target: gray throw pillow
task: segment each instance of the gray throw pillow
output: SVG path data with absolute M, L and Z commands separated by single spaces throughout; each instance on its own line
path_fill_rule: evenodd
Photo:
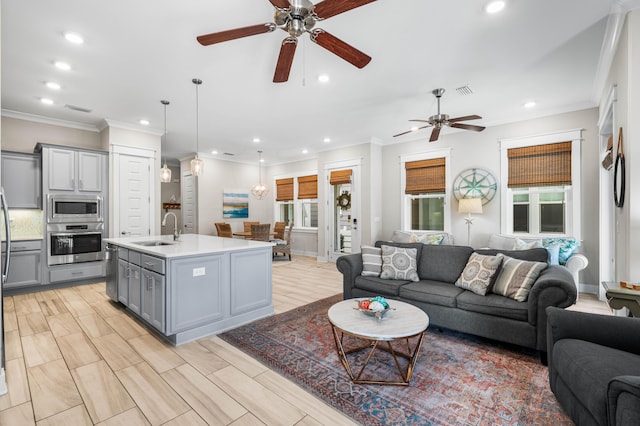
M 463 271 L 458 279 L 455 283 L 456 286 L 483 296 L 486 294 L 503 260 L 503 256 L 491 256 L 472 253 Z
M 380 275 L 380 279 L 391 279 L 415 281 L 416 282 L 420 280 L 417 273 L 417 264 L 416 259 L 417 253 L 417 249 L 413 248 L 405 248 L 383 245 L 381 246 L 382 256 L 382 271 Z
M 381 249 L 376 247 L 368 246 L 361 246 L 361 252 L 363 263 L 363 269 L 361 273 L 362 276 L 374 276 L 379 277 L 382 270 L 382 262 Z
M 493 287 L 493 293 L 499 294 L 513 299 L 520 302 L 525 302 L 528 297 L 530 289 L 540 273 L 547 267 L 547 263 L 526 261 L 512 258 L 499 253 L 497 256 L 503 257 L 502 267 Z

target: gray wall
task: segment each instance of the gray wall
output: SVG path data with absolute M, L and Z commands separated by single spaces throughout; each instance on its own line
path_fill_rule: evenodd
M 451 147 L 451 173 L 452 179 L 463 170 L 474 167 L 481 167 L 492 172 L 500 184 L 500 161 L 499 140 L 582 128 L 584 139 L 582 143 L 582 251 L 590 260 L 589 266 L 582 272 L 581 283 L 594 284 L 598 283 L 598 203 L 597 199 L 599 158 L 597 128 L 598 110 L 591 109 L 497 126 L 490 126 L 482 133 L 463 131 L 441 136 L 438 142 L 432 143 L 427 142 L 428 132 L 416 133 L 421 139 L 382 147 L 382 180 L 381 191 L 384 201 L 382 205 L 382 239 L 390 238 L 394 230 L 401 228 L 401 217 L 400 204 L 402 199 L 400 176 L 400 156 Z M 498 192 L 493 200 L 484 206 L 482 215 L 477 215 L 472 226 L 471 246 L 484 247 L 492 233 L 500 233 L 500 193 Z M 451 195 L 452 233 L 456 241 L 462 244 L 466 243 L 467 228 L 463 216 L 457 213 L 457 201 Z
M 25 120 L 2 116 L 2 135 L 2 149 L 7 150 L 32 153 L 35 146 L 38 142 L 59 145 L 93 149 L 101 150 L 106 148 L 102 146 L 100 133 L 94 131 L 84 130 Z

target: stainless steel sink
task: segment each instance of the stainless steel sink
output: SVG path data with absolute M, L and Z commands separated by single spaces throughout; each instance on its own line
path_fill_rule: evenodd
M 157 240 L 155 241 L 147 241 L 133 242 L 133 244 L 144 246 L 159 246 L 172 245 L 176 243 L 165 241 Z

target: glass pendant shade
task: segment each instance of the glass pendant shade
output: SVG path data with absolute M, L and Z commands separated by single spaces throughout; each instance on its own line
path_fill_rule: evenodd
M 195 158 L 191 162 L 191 172 L 193 176 L 200 176 L 203 172 L 204 165 L 203 160 L 199 159 L 198 155 L 199 141 L 199 108 L 198 87 L 202 84 L 202 80 L 195 78 L 192 81 L 196 88 L 196 151 Z
M 259 181 L 257 184 L 253 185 L 251 189 L 251 193 L 256 199 L 261 200 L 265 198 L 269 192 L 269 190 L 267 186 L 261 182 L 261 169 L 262 159 L 261 157 L 262 151 L 258 151 L 259 155 Z
M 164 164 L 161 170 L 160 175 L 160 179 L 161 183 L 167 183 L 171 182 L 171 169 L 167 168 L 166 158 L 165 156 Z M 167 116 L 166 112 L 167 110 L 167 106 L 171 103 L 166 100 L 159 101 L 164 105 L 164 137 L 165 143 L 167 136 Z M 161 142 L 161 150 L 162 148 L 162 140 Z
M 171 169 L 169 169 L 166 163 L 166 161 L 164 165 L 161 169 L 161 182 L 164 183 L 170 183 L 171 181 L 172 174 Z

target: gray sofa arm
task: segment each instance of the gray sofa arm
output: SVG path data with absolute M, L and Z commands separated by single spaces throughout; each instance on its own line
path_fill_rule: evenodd
M 563 308 L 573 305 L 577 299 L 577 292 L 571 274 L 563 267 L 556 265 L 550 265 L 542 272 L 534 283 L 531 289 L 528 300 L 528 320 L 530 324 L 536 326 L 537 334 L 537 339 L 536 346 L 538 350 L 545 351 L 547 346 L 547 317 L 546 308 L 552 306 Z
M 610 425 L 629 425 L 636 424 L 640 418 L 640 376 L 618 376 L 610 381 L 607 393 L 608 402 L 607 406 L 608 410 L 608 421 Z
M 558 340 L 566 338 L 577 339 L 640 355 L 640 319 L 636 318 L 611 316 L 572 311 L 549 307 L 547 311 L 548 345 L 549 350 Z
M 352 290 L 355 284 L 355 278 L 361 274 L 363 268 L 362 255 L 359 253 L 341 256 L 336 260 L 336 267 L 343 275 L 343 299 L 349 299 L 353 298 L 352 294 Z

